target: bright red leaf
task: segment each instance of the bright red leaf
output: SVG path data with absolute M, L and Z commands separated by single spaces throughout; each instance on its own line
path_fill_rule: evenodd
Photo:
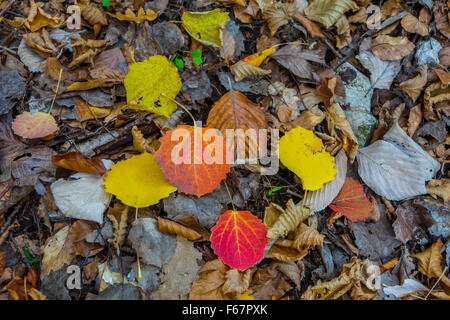
M 229 210 L 222 215 L 216 224 L 211 230 L 211 246 L 220 259 L 226 264 L 232 268 L 244 270 L 254 265 L 263 258 L 268 239 L 266 238 L 267 228 L 258 218 L 248 211 L 233 211 Z
M 344 184 L 342 188 L 337 196 L 329 206 L 333 210 L 343 215 L 352 221 L 363 220 L 371 216 L 372 206 L 373 206 L 366 196 L 360 183 L 353 178 L 347 177 Z
M 155 154 L 157 162 L 163 171 L 164 177 L 170 181 L 179 191 L 199 197 L 214 190 L 220 186 L 220 182 L 226 178 L 226 174 L 230 171 L 230 165 L 226 163 L 226 144 L 219 130 L 210 128 L 204 128 L 182 125 L 170 131 L 160 139 L 161 145 L 159 149 Z

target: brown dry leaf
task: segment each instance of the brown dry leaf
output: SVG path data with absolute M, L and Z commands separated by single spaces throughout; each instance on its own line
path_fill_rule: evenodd
M 440 252 L 443 245 L 442 241 L 438 238 L 436 242 L 423 252 L 412 255 L 412 257 L 417 259 L 418 261 L 417 267 L 420 272 L 429 278 L 441 278 L 441 282 L 445 284 L 448 287 L 450 287 L 450 279 L 445 276 L 442 271 L 441 262 L 442 256 Z
M 234 9 L 234 14 L 238 20 L 239 20 L 244 23 L 250 23 L 255 19 L 256 19 L 260 11 L 260 8 L 257 2 L 259 0 L 249 0 L 248 4 L 244 7 L 240 6 L 235 6 Z
M 428 68 L 426 64 L 422 66 L 421 66 L 416 69 L 417 70 L 415 71 L 420 73 L 415 77 L 409 80 L 403 82 L 399 84 L 399 86 L 404 92 L 408 94 L 409 97 L 411 97 L 412 101 L 415 102 L 419 96 L 424 86 L 426 85 L 427 81 L 427 74 Z
M 278 117 L 281 122 L 287 122 L 290 118 L 293 112 L 292 108 L 291 108 L 287 105 L 283 104 L 278 107 L 277 114 Z
M 429 31 L 428 24 L 429 23 L 428 19 L 429 17 L 427 9 L 424 7 L 421 12 L 419 16 L 419 18 L 417 18 L 411 14 L 408 14 L 402 18 L 401 23 L 402 26 L 407 32 L 411 33 L 415 33 L 424 36 L 428 35 Z
M 315 88 L 312 88 L 302 84 L 299 85 L 299 89 L 303 102 L 303 103 L 307 109 L 310 109 L 319 104 L 323 102 L 323 100 Z
M 125 78 L 125 75 L 121 70 L 110 68 L 111 67 L 101 66 L 103 67 L 96 68 L 90 71 L 90 76 L 94 79 L 104 79 L 107 84 L 108 85 L 124 83 L 123 82 Z
M 198 218 L 195 216 L 188 214 L 181 214 L 174 217 L 173 220 L 195 231 L 201 235 L 201 238 L 198 240 L 202 240 L 209 241 L 210 237 L 210 232 L 203 227 L 199 222 Z
M 62 81 L 66 80 L 67 76 L 68 76 L 64 69 L 65 69 L 57 58 L 51 57 L 49 57 L 45 63 L 41 64 L 41 68 L 43 71 L 43 73 L 51 77 L 53 80 L 58 81 L 61 68 L 63 71 L 61 74 L 61 81 Z
M 436 74 L 439 78 L 440 79 L 442 84 L 445 85 L 446 85 L 450 84 L 450 74 L 449 72 L 445 72 L 439 69 L 434 69 L 434 70 Z
M 343 265 L 343 271 L 338 277 L 326 282 L 322 282 L 319 280 L 311 289 L 308 296 L 314 300 L 333 300 L 338 298 L 352 289 L 355 290 L 355 285 L 364 286 L 364 292 L 371 293 L 371 298 L 375 297 L 378 293 L 375 291 L 371 291 L 367 286 L 366 278 L 363 271 L 365 266 L 368 262 L 368 260 L 362 260 L 352 257 L 350 262 Z
M 65 249 L 66 241 L 69 233 L 70 225 L 67 225 L 58 231 L 52 236 L 48 238 L 45 244 L 41 249 L 41 253 L 43 254 L 41 272 L 41 280 L 52 271 L 58 270 L 66 264 L 70 264 L 74 257 L 72 253 Z
M 189 240 L 193 241 L 198 240 L 202 236 L 197 232 L 176 222 L 158 217 L 158 228 L 160 232 L 170 233 L 172 234 L 179 235 Z
M 307 207 L 304 207 L 300 204 L 295 205 L 291 198 L 286 205 L 286 209 L 284 209 L 277 204 L 271 203 L 269 207 L 266 207 L 266 216 L 273 216 L 278 212 L 279 214 L 277 219 L 272 218 L 269 220 L 264 219 L 264 223 L 265 223 L 268 229 L 267 236 L 270 239 L 275 239 L 279 237 L 283 237 L 289 233 L 290 231 L 294 231 L 299 225 L 299 224 L 305 220 L 309 217 L 310 211 Z
M 53 155 L 51 159 L 53 165 L 61 167 L 69 170 L 73 170 L 79 172 L 85 172 L 95 174 L 102 175 L 107 171 L 101 159 L 99 158 L 87 159 L 81 152 L 77 151 L 75 152 L 71 152 L 61 155 Z
M 450 39 L 450 26 L 449 9 L 448 4 L 445 3 L 445 1 L 436 1 L 433 7 L 433 11 L 436 28 L 438 31 L 446 37 Z
M 424 100 L 424 118 L 427 120 L 438 120 L 435 111 L 433 109 L 433 105 L 437 103 L 445 101 L 450 100 L 450 86 L 443 86 L 440 82 L 436 82 L 431 84 L 425 89 L 423 98 Z
M 226 280 L 223 285 L 222 291 L 226 295 L 236 297 L 240 297 L 244 293 L 246 293 L 249 287 L 252 276 L 255 270 L 253 269 L 249 269 L 242 271 L 235 269 L 231 269 L 227 271 L 225 276 Z
M 358 150 L 358 142 L 348 121 L 343 110 L 342 109 L 339 104 L 333 104 L 327 109 L 325 113 L 327 119 L 328 129 L 331 135 L 338 140 L 342 142 L 342 146 L 346 152 L 351 163 L 353 163 Z
M 90 24 L 93 25 L 99 24 L 103 26 L 109 25 L 108 24 L 108 23 L 106 15 L 104 11 L 99 9 L 96 5 L 91 3 L 88 0 L 88 3 L 81 3 L 79 4 L 82 17 Z
M 323 38 L 325 37 L 321 30 L 320 26 L 306 18 L 301 13 L 297 12 L 292 17 L 296 19 L 309 33 L 313 38 L 317 37 L 319 38 Z
M 330 78 L 326 77 L 322 80 L 322 84 L 317 88 L 318 93 L 320 94 L 323 99 L 324 104 L 325 108 L 329 108 L 333 102 L 334 100 L 334 90 L 335 92 L 337 78 L 336 77 Z
M 95 79 L 93 80 L 89 80 L 81 82 L 75 82 L 66 87 L 65 92 L 78 91 L 83 91 L 92 89 L 105 86 L 111 85 L 113 84 L 108 84 L 106 80 L 104 79 Z
M 76 119 L 81 122 L 93 119 L 99 119 L 104 118 L 110 114 L 111 113 L 111 109 L 110 108 L 98 107 L 89 106 L 83 99 L 79 98 L 75 101 L 75 104 L 74 111 Z
M 302 127 L 309 130 L 314 130 L 315 126 L 319 124 L 325 119 L 325 115 L 321 110 L 316 107 L 317 108 L 312 108 L 312 110 L 306 110 L 301 113 L 300 116 L 293 120 L 285 124 L 284 127 L 288 130 L 301 126 Z
M 323 241 L 325 236 L 321 234 L 315 229 L 306 225 L 305 223 L 301 223 L 299 229 L 297 230 L 293 244 L 293 246 L 299 250 L 306 249 L 312 249 L 318 245 L 323 246 Z
M 268 125 L 262 107 L 252 102 L 241 92 L 231 90 L 225 94 L 212 106 L 207 119 L 206 126 L 210 128 L 215 128 L 220 130 L 225 135 L 227 129 L 241 129 L 245 132 L 236 132 L 236 136 L 242 137 L 240 133 L 244 134 L 249 129 L 267 129 Z M 246 141 L 246 149 L 250 155 L 257 155 L 259 149 L 257 141 L 258 141 L 258 135 L 257 133 L 255 139 L 250 138 L 241 141 Z
M 271 36 L 274 36 L 278 29 L 283 26 L 289 23 L 289 18 L 293 15 L 295 11 L 295 7 L 291 4 L 278 2 L 273 2 L 269 7 L 264 10 L 263 14 L 263 18 L 267 23 L 270 30 Z
M 372 46 L 372 51 L 376 56 L 382 60 L 393 61 L 401 59 L 408 55 L 416 46 L 405 37 L 393 37 L 386 35 L 380 35 L 373 39 Z
M 448 202 L 450 199 L 450 181 L 447 179 L 436 180 L 438 179 L 432 179 L 427 183 L 426 187 L 427 193 L 431 195 L 435 198 L 438 196 L 444 200 L 444 202 Z
M 233 75 L 236 82 L 238 82 L 250 76 L 265 75 L 271 74 L 271 70 L 266 70 L 248 63 L 241 60 L 236 63 L 230 67 L 231 72 Z
M 116 202 L 113 207 L 109 207 L 107 211 L 106 215 L 113 225 L 114 231 L 113 237 L 107 240 L 116 248 L 116 252 L 117 256 L 120 256 L 120 248 L 124 243 L 126 238 L 128 222 L 128 215 L 129 207 L 119 202 Z
M 398 205 L 395 213 L 397 217 L 395 221 L 392 225 L 394 230 L 396 239 L 397 239 L 405 243 L 413 238 L 415 233 L 414 230 L 419 227 L 424 227 L 424 229 L 431 227 L 435 222 L 425 208 L 410 202 L 411 201 L 405 201 Z
M 149 140 L 145 139 L 142 133 L 137 126 L 133 126 L 131 132 L 132 132 L 133 140 L 133 145 L 136 150 L 142 153 L 147 152 L 151 152 L 152 148 L 151 148 Z
M 349 23 L 366 23 L 368 17 L 367 8 L 363 7 L 357 12 L 357 13 L 349 17 L 348 20 Z
M 118 12 L 114 14 L 108 12 L 107 14 L 119 20 L 124 21 L 132 21 L 138 24 L 146 20 L 151 21 L 155 20 L 158 16 L 153 10 L 149 9 L 145 10 L 141 7 L 140 9 L 139 7 L 137 14 L 136 14 L 129 8 L 126 9 L 124 14 Z
M 92 244 L 85 241 L 85 237 L 89 234 L 97 230 L 96 223 L 91 221 L 83 220 L 76 220 L 70 227 L 65 245 L 65 250 L 71 253 L 71 254 L 80 255 L 84 257 L 91 257 L 103 250 L 103 246 L 96 243 Z
M 265 257 L 274 259 L 285 262 L 296 261 L 300 260 L 308 254 L 308 249 L 303 249 L 299 250 L 293 246 L 293 240 L 282 240 L 278 239 L 272 246 L 269 250 Z
M 219 2 L 229 4 L 233 4 L 238 6 L 245 7 L 246 5 L 247 0 L 219 0 Z
M 75 34 L 73 34 L 68 38 L 72 41 L 71 46 L 73 50 L 73 59 L 71 63 L 69 63 L 68 67 L 71 68 L 76 65 L 85 62 L 93 63 L 93 58 L 99 53 L 104 50 L 109 41 L 110 40 L 96 40 L 90 39 L 86 40 L 83 38 Z
M 5 251 L 1 250 L 0 251 L 0 279 L 3 273 L 4 269 L 4 268 L 6 264 L 6 255 Z
M 230 300 L 230 298 L 223 293 L 222 289 L 224 284 L 226 280 L 226 274 L 229 269 L 229 267 L 222 263 L 222 261 L 218 259 L 210 261 L 205 264 L 199 272 L 200 276 L 198 279 L 193 282 L 190 292 L 189 297 L 190 300 Z
M 292 286 L 282 277 L 281 273 L 275 270 L 270 269 L 270 265 L 267 269 L 258 269 L 258 271 L 261 270 L 267 274 L 267 280 L 263 283 L 251 287 L 251 296 L 256 300 L 278 300 L 282 298 L 288 291 L 292 289 Z
M 306 17 L 311 20 L 318 22 L 322 24 L 328 29 L 338 21 L 341 17 L 345 18 L 344 13 L 349 10 L 355 11 L 359 8 L 357 4 L 351 0 L 316 0 L 311 2 L 305 10 Z
M 232 34 L 225 29 L 222 32 L 222 41 L 223 45 L 220 49 L 220 55 L 223 59 L 228 60 L 234 60 L 235 44 L 235 40 Z
M 50 36 L 44 27 L 43 29 L 38 32 L 28 33 L 23 35 L 23 38 L 26 45 L 33 49 L 34 52 L 38 53 L 41 57 L 46 58 L 57 53 L 57 49 L 50 38 Z
M 34 0 L 30 0 L 30 6 L 27 18 L 19 17 L 15 17 L 15 20 L 4 19 L 5 22 L 16 28 L 20 28 L 25 27 L 33 32 L 37 31 L 43 27 L 58 28 L 62 25 L 64 21 L 64 17 L 57 15 L 53 16 L 47 13 L 43 10 L 44 2 L 39 2 L 36 4 Z
M 418 128 L 422 120 L 423 116 L 423 115 L 420 104 L 417 105 L 410 109 L 410 111 L 408 119 L 408 133 L 410 137 L 412 137 Z

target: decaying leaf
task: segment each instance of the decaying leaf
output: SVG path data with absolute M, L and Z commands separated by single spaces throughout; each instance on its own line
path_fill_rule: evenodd
M 286 209 L 284 209 L 277 204 L 271 203 L 269 207 L 266 207 L 266 211 L 264 221 L 268 228 L 267 235 L 268 239 L 275 239 L 279 237 L 283 237 L 291 231 L 293 231 L 298 227 L 300 223 L 308 218 L 310 214 L 310 210 L 306 207 L 302 207 L 300 203 L 296 205 L 291 198 L 286 205 Z
M 311 21 L 305 17 L 299 12 L 298 12 L 293 15 L 294 20 L 295 19 L 305 27 L 305 28 L 313 38 L 317 37 L 319 38 L 323 38 L 325 37 L 320 28 L 317 24 Z
M 263 258 L 267 242 L 266 233 L 267 235 L 267 228 L 258 218 L 248 211 L 234 211 L 230 210 L 222 214 L 215 226 L 211 230 L 211 246 L 222 261 L 230 267 L 241 270 L 246 270 L 254 265 Z
M 168 61 L 165 56 L 158 55 L 149 57 L 147 60 L 130 65 L 130 70 L 125 78 L 124 83 L 127 93 L 127 102 L 130 107 L 155 113 L 169 118 L 173 111 L 177 108 L 176 104 L 171 101 L 167 98 L 161 95 L 162 93 L 172 98 L 175 97 L 181 88 L 182 84 L 176 67 Z
M 146 139 L 144 137 L 142 133 L 137 126 L 133 126 L 131 132 L 132 132 L 133 140 L 133 145 L 137 151 L 141 152 L 142 153 L 147 152 L 151 152 L 152 151 L 152 147 L 150 146 L 150 142 Z
M 358 8 L 357 4 L 351 0 L 315 0 L 310 2 L 309 6 L 305 10 L 306 17 L 311 20 L 318 22 L 322 24 L 327 28 L 330 28 L 334 24 L 349 10 L 356 11 Z
M 412 137 L 418 128 L 422 120 L 423 116 L 423 115 L 420 104 L 417 105 L 410 109 L 410 113 L 408 119 L 408 133 L 410 137 Z
M 142 154 L 134 156 L 129 159 L 121 161 L 112 166 L 106 174 L 103 182 L 106 192 L 113 194 L 125 204 L 137 208 L 144 207 L 158 203 L 160 199 L 167 197 L 171 193 L 178 189 L 172 185 L 164 178 L 163 173 L 154 156 L 148 153 L 142 153 Z
M 222 47 L 223 31 L 228 21 L 230 20 L 227 12 L 223 12 L 219 9 L 213 9 L 215 10 L 204 12 L 184 12 L 182 16 L 182 24 L 186 31 L 196 40 L 205 45 L 217 47 Z
M 420 272 L 429 278 L 440 278 L 443 283 L 448 287 L 450 287 L 450 279 L 443 275 L 441 264 L 442 255 L 441 255 L 440 251 L 443 245 L 442 241 L 438 238 L 436 242 L 423 252 L 412 255 L 412 257 L 417 259 L 418 261 L 417 267 Z
M 100 25 L 104 26 L 108 25 L 107 17 L 106 16 L 105 12 L 101 10 L 94 4 L 90 3 L 90 0 L 87 4 L 82 2 L 78 4 L 80 7 L 81 14 L 84 20 L 88 22 L 92 25 L 100 24 Z
M 278 2 L 273 2 L 269 7 L 265 8 L 263 14 L 263 18 L 267 23 L 270 30 L 271 36 L 274 36 L 278 29 L 288 23 L 291 16 L 294 12 L 295 8 L 290 4 Z
M 419 34 L 419 35 L 424 36 L 428 35 L 429 31 L 428 27 L 428 23 L 425 18 L 421 15 L 417 18 L 411 14 L 408 14 L 402 18 L 401 23 L 402 26 L 407 32 Z
M 124 243 L 126 238 L 128 222 L 128 217 L 129 207 L 118 202 L 112 207 L 109 207 L 106 213 L 106 215 L 113 225 L 114 231 L 113 237 L 107 240 L 112 243 L 116 250 L 117 256 L 120 256 L 120 248 Z
M 293 244 L 293 247 L 299 250 L 310 248 L 315 248 L 315 246 L 323 246 L 323 241 L 325 236 L 319 233 L 316 229 L 306 225 L 305 223 L 301 223 L 296 233 Z
M 386 35 L 379 35 L 373 40 L 372 45 L 372 51 L 376 56 L 382 60 L 393 61 L 399 60 L 403 58 L 411 52 L 415 47 L 413 43 L 409 41 L 407 37 L 394 37 Z
M 12 128 L 14 133 L 28 139 L 44 138 L 45 137 L 53 134 L 58 130 L 58 126 L 54 118 L 51 114 L 42 112 L 31 113 L 29 112 L 24 112 L 15 118 L 14 122 L 12 124 Z
M 335 166 L 334 159 L 324 148 L 321 139 L 317 138 L 312 131 L 300 127 L 296 127 L 284 135 L 279 142 L 279 153 L 280 161 L 290 170 L 300 177 L 304 189 L 312 191 L 316 190 L 322 187 L 324 183 L 332 181 L 337 171 L 334 167 Z M 320 171 L 315 169 L 320 167 Z
M 73 170 L 79 172 L 84 172 L 94 174 L 102 175 L 107 171 L 101 159 L 97 158 L 87 159 L 81 152 L 77 151 L 75 152 L 71 152 L 61 155 L 54 155 L 51 160 L 53 165 L 61 167 L 69 170 Z
M 444 202 L 448 202 L 450 199 L 450 183 L 448 179 L 440 179 L 442 180 L 431 179 L 426 186 L 427 193 L 431 195 L 436 198 L 438 196 L 444 200 Z
M 438 119 L 434 110 L 433 109 L 433 105 L 440 102 L 450 100 L 450 86 L 445 86 L 438 82 L 436 82 L 431 84 L 425 89 L 423 98 L 424 102 L 424 118 L 427 120 L 436 120 Z
M 241 60 L 236 63 L 230 67 L 230 69 L 233 75 L 236 82 L 238 82 L 250 76 L 257 76 L 266 75 L 271 73 L 271 70 L 266 70 L 262 68 L 258 67 L 254 65 Z
M 170 220 L 161 218 L 162 217 L 158 217 L 158 228 L 160 232 L 165 232 L 178 235 L 192 241 L 197 240 L 201 238 L 201 234 L 200 234 L 194 230 L 184 226 L 180 224 Z
M 383 89 L 389 89 L 395 76 L 396 76 L 400 70 L 400 63 L 396 61 L 385 61 L 368 51 L 360 51 L 359 58 L 360 61 L 363 66 L 370 71 L 371 74 L 370 79 L 373 87 Z
M 144 10 L 141 6 L 141 8 L 139 8 L 137 14 L 135 13 L 129 8 L 126 9 L 124 14 L 118 12 L 114 14 L 107 12 L 107 14 L 119 20 L 124 21 L 132 21 L 138 24 L 142 23 L 144 21 L 152 21 L 156 19 L 157 15 L 153 10 L 149 9 Z
M 399 84 L 400 88 L 411 97 L 412 101 L 415 102 L 419 96 L 424 86 L 426 85 L 427 81 L 427 73 L 428 69 L 426 64 L 422 66 L 418 67 L 417 72 L 419 72 L 419 75 L 411 79 L 406 81 Z

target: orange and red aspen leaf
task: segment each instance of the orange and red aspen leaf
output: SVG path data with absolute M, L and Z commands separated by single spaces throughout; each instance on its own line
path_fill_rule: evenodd
M 369 201 L 364 192 L 361 184 L 356 180 L 352 178 L 347 177 L 345 182 L 341 190 L 337 196 L 329 206 L 333 210 L 343 215 L 352 221 L 363 220 L 371 216 L 371 213 L 373 204 Z
M 211 230 L 211 246 L 220 259 L 226 264 L 232 268 L 241 270 L 245 270 L 253 266 L 264 257 L 265 250 L 268 240 L 266 236 L 267 232 L 267 228 L 264 223 L 249 211 L 235 211 L 229 210 L 220 217 L 216 224 Z

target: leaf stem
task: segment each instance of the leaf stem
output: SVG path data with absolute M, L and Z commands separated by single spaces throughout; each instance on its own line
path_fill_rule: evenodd
M 63 68 L 61 68 L 59 74 L 57 86 L 55 94 L 53 98 L 51 106 L 48 112 L 49 115 L 53 107 L 56 97 L 58 93 L 61 79 Z
M 191 118 L 193 120 L 194 126 L 196 125 L 196 121 L 192 114 L 191 114 L 187 108 L 180 103 L 176 101 L 176 100 L 169 96 L 164 93 L 161 93 L 161 95 L 172 101 L 174 103 L 181 107 Z
M 229 190 L 228 186 L 225 180 L 224 179 L 224 183 L 228 194 L 233 208 L 233 211 L 236 211 L 236 208 L 234 204 L 233 200 L 231 196 L 231 194 Z
M 138 253 L 137 252 L 137 257 L 138 273 L 138 278 L 141 279 L 142 277 L 140 263 L 140 258 Z M 139 219 L 138 218 L 138 207 L 136 207 L 135 210 L 135 220 Z

